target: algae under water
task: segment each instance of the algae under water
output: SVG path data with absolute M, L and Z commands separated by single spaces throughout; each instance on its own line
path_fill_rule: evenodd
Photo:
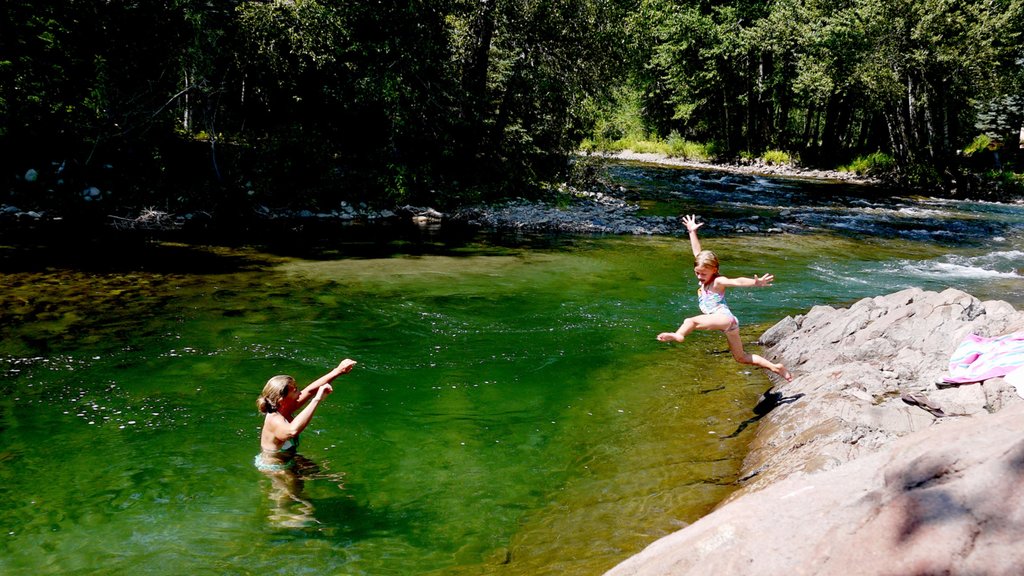
M 506 247 L 474 242 L 434 251 L 400 244 L 369 256 L 340 244 L 316 257 L 283 255 L 257 248 L 149 245 L 146 260 L 97 270 L 72 266 L 9 268 L 0 279 L 0 430 L 5 440 L 0 456 L 0 569 L 5 573 L 62 574 L 298 573 L 365 574 L 597 574 L 705 513 L 731 492 L 757 419 L 753 406 L 772 383 L 765 374 L 733 362 L 721 334 L 696 333 L 680 346 L 657 343 L 653 337 L 696 312 L 689 245 L 682 238 L 580 238 L 541 247 Z M 730 291 L 729 298 L 749 347 L 770 324 L 819 304 L 838 305 L 911 286 L 940 290 L 948 286 L 1024 305 L 1021 281 L 1005 270 L 1021 259 L 1019 236 L 993 246 L 953 246 L 926 238 L 811 233 L 705 237 L 705 243 L 723 256 L 723 274 L 776 274 L 773 288 Z M 254 401 L 267 377 L 284 372 L 310 382 L 347 356 L 360 361 L 353 373 L 341 377 L 304 434 L 301 452 L 317 469 L 298 484 L 282 487 L 252 467 L 261 423 Z M 185 266 L 151 265 L 170 255 L 179 262 L 203 262 L 197 273 Z

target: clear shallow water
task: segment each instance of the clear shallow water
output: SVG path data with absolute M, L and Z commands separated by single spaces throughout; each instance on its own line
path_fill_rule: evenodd
M 678 270 L 664 255 L 675 243 L 613 247 L 597 241 L 557 250 L 469 250 L 465 255 L 307 260 L 244 253 L 254 268 L 196 275 L 133 272 L 128 275 L 57 271 L 5 275 L 5 301 L 36 321 L 4 329 L 4 391 L 0 418 L 7 444 L 0 459 L 0 494 L 9 504 L 1 513 L 4 572 L 176 574 L 203 569 L 220 573 L 299 572 L 402 574 L 449 570 L 534 572 L 533 567 L 563 563 L 582 574 L 597 571 L 681 521 L 693 521 L 728 492 L 746 436 L 720 439 L 736 430 L 768 382 L 733 365 L 700 357 L 701 378 L 681 353 L 653 342 Z M 252 467 L 261 420 L 253 400 L 269 375 L 285 372 L 309 382 L 347 355 L 361 361 L 355 372 L 342 378 L 304 436 L 302 450 L 322 471 L 279 505 L 273 483 Z M 716 352 L 722 343 L 710 338 L 693 346 Z
M 720 334 L 697 334 L 676 347 L 657 343 L 653 337 L 695 311 L 689 247 L 681 238 L 592 238 L 518 249 L 471 242 L 453 245 L 397 241 L 378 247 L 330 241 L 298 258 L 294 250 L 152 246 L 106 266 L 10 266 L 0 278 L 3 318 L 0 328 L 0 499 L 0 572 L 41 574 L 320 573 L 346 574 L 598 574 L 662 535 L 698 518 L 729 493 L 756 422 L 752 408 L 771 381 L 732 362 Z M 724 274 L 773 273 L 778 277 L 773 288 L 729 292 L 747 343 L 775 321 L 818 304 L 839 305 L 910 286 L 939 290 L 949 286 L 1022 306 L 1020 211 L 1015 207 L 925 202 L 912 206 L 935 220 L 984 223 L 961 227 L 963 246 L 932 235 L 888 234 L 895 226 L 869 223 L 853 232 L 816 225 L 799 234 L 725 236 L 706 225 L 705 244 L 722 254 Z M 267 377 L 281 372 L 311 381 L 346 356 L 361 361 L 351 375 L 343 376 L 303 437 L 302 452 L 320 469 L 299 488 L 280 487 L 252 467 L 261 421 L 253 402 Z M 728 209 L 668 184 L 660 184 L 651 208 L 740 216 L 756 211 L 734 197 Z M 750 205 L 782 204 L 775 191 L 791 184 L 770 184 Z M 646 176 L 670 181 L 675 173 L 653 170 Z M 860 210 L 835 203 L 837 218 Z M 809 201 L 799 209 L 815 213 L 820 205 Z

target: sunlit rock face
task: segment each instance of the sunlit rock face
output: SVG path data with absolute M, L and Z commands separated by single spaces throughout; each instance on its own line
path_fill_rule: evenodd
M 747 461 L 741 489 L 708 516 L 654 544 L 610 571 L 609 575 L 684 574 L 1019 574 L 1024 558 L 1024 399 L 1002 378 L 955 386 L 940 386 L 951 355 L 965 335 L 995 336 L 1024 331 L 1024 315 L 1002 301 L 982 302 L 961 291 L 928 292 L 912 289 L 860 301 L 847 308 L 815 307 L 803 315 L 782 320 L 761 337 L 769 356 L 785 362 L 796 376 L 791 383 L 779 382 L 766 396 L 765 411 Z

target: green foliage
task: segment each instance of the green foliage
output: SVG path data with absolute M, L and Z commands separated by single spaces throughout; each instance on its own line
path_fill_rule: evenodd
M 776 150 L 768 150 L 760 157 L 766 164 L 773 165 L 786 165 L 790 164 L 792 160 L 790 155 L 784 151 Z
M 988 149 L 988 147 L 991 143 L 991 139 L 988 135 L 980 134 L 963 150 L 963 155 L 969 156 Z
M 929 191 L 933 191 L 940 190 L 943 183 L 941 175 L 937 169 L 931 165 L 920 163 L 915 163 L 906 167 L 898 174 L 898 178 L 902 183 L 911 188 Z
M 658 154 L 668 157 L 697 161 L 708 161 L 716 156 L 716 149 L 714 145 L 697 143 L 683 139 L 678 132 L 672 132 L 666 140 L 654 139 L 644 136 L 626 137 L 615 140 L 593 139 L 584 139 L 580 149 L 589 152 L 613 152 L 630 151 L 638 153 L 647 153 Z
M 851 172 L 859 175 L 868 176 L 878 176 L 890 173 L 895 169 L 895 161 L 891 156 L 879 151 L 865 155 L 859 156 L 850 163 L 839 167 L 839 171 Z
M 446 0 L 372 3 L 296 0 L 291 2 L 162 0 L 146 3 L 100 3 L 72 0 L 59 6 L 11 0 L 0 9 L 7 33 L 0 35 L 0 139 L 13 154 L 3 158 L 6 175 L 65 161 L 76 173 L 68 192 L 96 178 L 97 166 L 116 165 L 114 187 L 137 189 L 139 203 L 182 198 L 237 214 L 248 197 L 270 204 L 297 202 L 330 207 L 342 198 L 382 203 L 422 202 L 442 205 L 511 194 L 524 195 L 566 171 L 566 159 L 593 122 L 593 103 L 609 101 L 613 78 L 622 77 L 631 46 L 625 31 L 630 3 L 623 0 L 572 0 L 548 2 Z M 249 196 L 246 182 L 259 191 Z M 628 114 L 611 123 L 628 123 Z
M 601 187 L 607 186 L 610 179 L 607 172 L 607 160 L 599 156 L 585 155 L 587 156 L 576 156 L 571 163 L 566 180 L 569 185 L 577 189 L 587 190 L 596 186 Z M 559 200 L 566 201 L 565 195 L 558 195 Z
M 597 118 L 594 130 L 595 138 L 600 141 L 611 142 L 627 139 L 643 139 L 646 135 L 642 110 L 642 96 L 638 90 L 625 86 L 616 89 L 612 94 L 608 112 Z
M 719 143 L 725 156 L 774 149 L 792 150 L 811 163 L 834 166 L 836 159 L 883 149 L 905 173 L 915 164 L 932 163 L 935 169 L 944 172 L 955 155 L 952 147 L 974 131 L 980 103 L 993 103 L 990 123 L 1002 133 L 1009 128 L 1018 129 L 1024 117 L 1018 105 L 1024 87 L 1024 3 L 1020 0 L 962 0 L 810 2 L 784 0 L 768 3 L 743 2 L 711 3 L 646 0 L 641 9 L 650 22 L 643 52 L 650 55 L 643 70 L 629 79 L 640 84 L 646 96 L 644 121 L 660 136 L 676 130 L 687 139 Z
M 669 135 L 667 142 L 669 156 L 681 158 L 696 161 L 707 161 L 711 159 L 713 155 L 713 150 L 711 146 L 685 140 L 678 132 L 674 131 Z
M 638 153 L 652 153 L 656 154 L 669 155 L 671 150 L 668 143 L 663 141 L 657 140 L 637 139 L 627 138 L 617 142 L 618 146 L 625 150 L 631 150 Z
M 738 2 L 715 3 L 669 0 L 561 0 L 557 2 L 443 0 L 388 2 L 154 0 L 147 3 L 70 1 L 59 4 L 11 0 L 0 5 L 0 142 L 8 152 L 0 161 L 10 189 L 24 188 L 12 175 L 40 169 L 39 187 L 71 199 L 87 184 L 115 188 L 121 201 L 163 206 L 179 198 L 238 214 L 246 206 L 245 183 L 255 180 L 256 198 L 268 203 L 301 202 L 329 207 L 346 198 L 381 203 L 453 203 L 528 194 L 565 175 L 568 155 L 579 149 L 648 151 L 697 160 L 743 154 L 781 162 L 780 149 L 819 165 L 881 149 L 905 178 L 925 182 L 956 170 L 955 162 L 991 163 L 956 156 L 954 148 L 975 136 L 981 121 L 1000 135 L 1024 122 L 1024 0 L 886 0 Z M 885 163 L 869 154 L 854 170 L 878 170 Z M 988 116 L 980 118 L 977 104 L 990 103 Z
M 1024 193 L 1024 173 L 1017 173 L 1007 170 L 992 170 L 984 172 L 984 176 L 988 179 L 998 182 L 1005 185 L 1012 186 L 1018 189 L 1018 193 Z

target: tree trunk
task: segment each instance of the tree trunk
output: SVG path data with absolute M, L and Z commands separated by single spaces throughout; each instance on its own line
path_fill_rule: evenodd
M 462 110 L 465 132 L 458 147 L 463 149 L 464 161 L 474 161 L 480 152 L 486 136 L 485 124 L 487 95 L 487 81 L 490 62 L 490 52 L 496 25 L 495 20 L 495 11 L 498 0 L 481 0 L 479 9 L 472 23 L 474 37 L 471 50 L 467 57 L 467 63 L 463 71 L 462 84 L 464 92 Z
M 920 143 L 919 128 L 916 120 L 915 107 L 916 109 L 915 84 L 909 73 L 904 73 L 906 95 L 899 114 L 900 118 L 898 125 L 902 152 L 901 156 L 905 161 L 907 166 L 915 162 L 917 156 L 916 152 Z
M 490 51 L 495 29 L 495 9 L 498 0 L 481 0 L 481 7 L 473 22 L 473 31 L 474 37 L 472 49 L 467 59 L 467 64 L 463 72 L 463 88 L 467 97 L 466 103 L 469 108 L 469 118 L 472 123 L 480 113 L 480 106 L 486 99 L 486 91 L 487 77 L 490 60 Z
M 744 124 L 743 120 L 745 113 L 739 102 L 739 97 L 743 85 L 739 79 L 733 77 L 733 81 L 723 86 L 724 114 L 726 121 L 727 148 L 732 154 L 745 148 L 745 143 L 743 139 L 744 129 Z M 726 62 L 720 68 L 727 73 L 730 69 Z M 730 85 L 733 89 L 729 90 Z
M 837 155 L 837 150 L 839 147 L 842 110 L 845 105 L 845 98 L 841 92 L 833 92 L 830 96 L 826 106 L 824 123 L 821 133 L 821 152 L 818 157 L 818 162 L 829 164 L 833 162 Z
M 778 115 L 775 120 L 775 125 L 776 129 L 772 132 L 777 134 L 776 136 L 780 145 L 786 148 L 790 147 L 791 143 L 791 132 L 789 128 L 789 118 L 791 107 L 791 99 L 787 93 L 789 91 L 784 91 L 780 99 Z
M 806 150 L 811 150 L 817 147 L 817 142 L 816 119 L 818 112 L 817 107 L 812 104 L 806 111 L 805 122 L 802 136 L 803 146 Z
M 188 70 L 186 69 L 183 74 L 184 90 L 184 102 L 182 122 L 183 129 L 186 134 L 190 134 L 192 123 L 190 87 L 191 89 L 190 76 Z
M 891 147 L 893 151 L 894 159 L 898 167 L 905 168 L 909 165 L 911 159 L 907 134 L 907 130 L 904 124 L 904 117 L 902 108 L 898 103 L 885 113 L 889 137 Z
M 752 146 L 764 147 L 767 143 L 765 136 L 761 129 L 760 115 L 764 68 L 763 59 L 759 58 L 755 66 L 753 58 L 749 58 L 749 62 L 747 78 L 747 94 L 746 127 L 746 140 L 744 148 L 750 150 Z

